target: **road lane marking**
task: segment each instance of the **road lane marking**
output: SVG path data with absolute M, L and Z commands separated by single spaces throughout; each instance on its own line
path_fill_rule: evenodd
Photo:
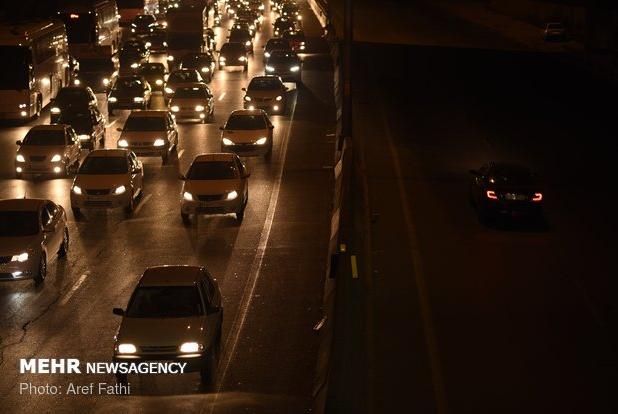
M 80 276 L 80 277 L 77 281 L 61 301 L 59 305 L 64 306 L 70 299 L 73 295 L 79 288 L 90 274 L 90 271 L 86 271 L 85 273 Z
M 144 205 L 149 201 L 152 196 L 152 194 L 146 194 L 148 195 L 144 196 L 142 200 L 141 199 L 138 205 L 135 209 L 133 213 L 133 216 L 137 215 Z
M 226 94 L 225 90 L 224 93 L 223 91 L 218 99 L 218 101 L 222 101 Z
M 429 298 L 428 289 L 425 281 L 416 229 L 411 212 L 411 205 L 405 189 L 403 172 L 386 113 L 383 96 L 380 96 L 380 115 L 384 128 L 384 133 L 393 163 L 394 170 L 396 174 L 400 203 L 403 214 L 408 236 L 413 265 L 415 280 L 417 287 L 420 311 L 422 321 L 425 334 L 425 343 L 429 359 L 437 414 L 447 414 L 447 402 L 441 364 Z
M 352 278 L 354 279 L 358 279 L 358 273 L 357 260 L 355 255 L 351 255 L 350 260 L 351 260 L 351 264 Z
M 240 301 L 239 308 L 223 348 L 225 353 L 220 365 L 221 369 L 221 374 L 217 386 L 214 398 L 210 407 L 209 414 L 215 413 L 216 403 L 221 392 L 230 365 L 234 356 L 237 345 L 240 338 L 259 278 L 261 274 L 261 270 L 276 210 L 283 173 L 285 163 L 287 155 L 287 150 L 295 113 L 296 101 L 294 99 L 291 111 L 291 116 L 282 140 L 278 167 L 270 198 L 266 216 L 254 258 L 251 264 L 248 278 Z M 199 412 L 203 412 L 202 408 Z

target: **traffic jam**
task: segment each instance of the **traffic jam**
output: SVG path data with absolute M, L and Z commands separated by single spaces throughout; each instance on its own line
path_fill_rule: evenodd
M 182 187 L 174 205 L 160 205 L 161 211 L 170 212 L 156 229 L 163 234 L 172 226 L 182 226 L 190 231 L 207 222 L 220 215 L 232 219 L 232 227 L 252 226 L 245 218 L 252 202 L 265 204 L 261 186 L 252 186 L 252 175 L 275 162 L 284 127 L 289 128 L 294 110 L 295 92 L 303 87 L 303 56 L 307 49 L 300 6 L 293 0 L 221 0 L 217 2 L 180 0 L 135 2 L 105 0 L 89 2 L 66 1 L 54 19 L 0 26 L 0 48 L 7 68 L 0 83 L 0 129 L 14 132 L 13 176 L 9 184 L 24 195 L 0 201 L 0 283 L 15 282 L 24 290 L 55 282 L 57 263 L 66 262 L 71 247 L 88 236 L 89 228 L 112 218 L 118 222 L 141 219 L 139 213 L 147 202 L 154 209 L 161 192 Z M 187 371 L 198 373 L 203 385 L 214 385 L 223 347 L 223 300 L 216 276 L 207 266 L 171 261 L 164 266 L 145 266 L 137 284 L 126 288 L 126 302 L 109 309 L 117 330 L 109 357 L 113 362 L 172 361 L 187 363 Z M 162 170 L 177 167 L 176 187 L 161 180 Z M 118 245 L 125 243 L 120 233 L 100 242 Z M 119 385 L 131 382 L 126 373 L 115 374 Z M 232 81 L 235 94 L 221 90 Z

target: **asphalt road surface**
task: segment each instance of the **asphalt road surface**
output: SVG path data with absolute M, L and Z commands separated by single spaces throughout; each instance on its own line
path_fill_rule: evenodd
M 273 161 L 267 164 L 262 158 L 245 160 L 252 174 L 249 183 L 250 197 L 244 221 L 239 226 L 233 217 L 201 217 L 196 225 L 185 227 L 180 219 L 179 202 L 181 183 L 178 177 L 198 153 L 219 151 L 219 129 L 231 111 L 242 107 L 243 88 L 253 76 L 263 74 L 262 48 L 272 32 L 268 13 L 255 43 L 255 54 L 249 60 L 249 73 L 217 71 L 210 86 L 216 98 L 214 123 L 206 124 L 179 124 L 180 140 L 177 161 L 162 167 L 160 159 L 145 159 L 145 194 L 132 218 L 125 219 L 121 211 L 86 212 L 85 218 L 76 221 L 69 209 L 70 178 L 21 180 L 13 179 L 15 144 L 33 124 L 49 121 L 49 107 L 40 120 L 24 125 L 0 125 L 0 197 L 46 197 L 68 209 L 71 242 L 68 258 L 49 267 L 45 285 L 36 288 L 31 281 L 0 284 L 0 412 L 26 413 L 39 412 L 181 412 L 224 413 L 251 412 L 285 413 L 306 412 L 311 406 L 311 394 L 318 338 L 311 329 L 319 321 L 330 219 L 328 215 L 331 196 L 333 152 L 334 110 L 332 100 L 332 70 L 318 23 L 308 7 L 302 5 L 309 50 L 304 58 L 303 85 L 290 91 L 288 115 L 271 117 L 275 126 Z M 66 387 L 68 383 L 115 382 L 114 376 L 19 375 L 18 358 L 78 358 L 84 362 L 111 361 L 113 340 L 121 319 L 111 314 L 112 307 L 125 307 L 135 285 L 145 267 L 164 264 L 204 264 L 218 280 L 224 300 L 223 351 L 215 393 L 201 389 L 198 373 L 179 378 L 161 377 L 130 377 L 133 395 L 125 397 L 103 396 L 32 396 L 19 394 L 19 382 Z M 109 120 L 106 147 L 115 148 L 118 132 L 130 111 L 118 111 Z M 226 37 L 226 29 L 217 29 L 219 48 Z M 155 97 L 154 108 L 164 108 L 163 98 Z M 98 96 L 101 109 L 105 108 L 105 95 Z
M 591 77 L 579 61 L 566 55 L 508 51 L 521 48 L 491 31 L 441 13 L 433 8 L 417 7 L 406 38 L 410 45 L 356 44 L 354 50 L 354 133 L 362 151 L 358 192 L 367 186 L 369 206 L 363 211 L 360 196 L 356 196 L 362 224 L 352 253 L 359 255 L 360 278 L 346 276 L 346 332 L 339 337 L 337 373 L 331 406 L 341 412 L 494 413 L 617 413 L 617 266 L 615 171 L 615 89 Z M 539 172 L 545 186 L 547 225 L 508 221 L 488 227 L 480 224 L 468 198 L 469 171 L 490 160 L 515 161 L 529 166 Z M 365 32 L 381 31 L 380 23 Z

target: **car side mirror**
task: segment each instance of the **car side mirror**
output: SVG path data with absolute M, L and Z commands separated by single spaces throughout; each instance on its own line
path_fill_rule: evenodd
M 17 140 L 16 143 L 17 146 L 21 146 L 22 142 L 21 140 Z
M 116 128 L 116 131 L 121 132 L 124 130 L 121 128 Z
M 123 316 L 125 315 L 125 311 L 121 308 L 113 308 L 112 312 L 113 312 L 114 315 Z

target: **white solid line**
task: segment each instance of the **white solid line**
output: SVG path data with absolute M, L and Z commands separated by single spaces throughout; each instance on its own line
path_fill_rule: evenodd
M 351 255 L 351 264 L 352 278 L 354 279 L 358 279 L 358 273 L 357 260 L 355 255 Z
M 141 199 L 138 205 L 135 209 L 133 213 L 133 216 L 137 215 L 142 208 L 148 201 L 152 196 L 152 194 L 146 194 L 148 195 L 144 196 L 142 200 Z
M 86 271 L 85 273 L 80 276 L 80 277 L 74 285 L 61 301 L 59 305 L 62 306 L 66 304 L 83 283 L 89 275 L 91 271 Z
M 223 91 L 218 99 L 218 101 L 222 101 L 226 94 L 225 90 L 224 93 Z
M 184 153 L 186 151 L 183 149 L 179 151 L 178 154 L 178 158 L 180 159 Z
M 401 208 L 403 213 L 409 241 L 419 302 L 420 312 L 425 334 L 425 344 L 428 355 L 436 405 L 436 413 L 443 414 L 447 412 L 447 402 L 437 341 L 429 299 L 428 289 L 425 282 L 416 228 L 411 213 L 411 204 L 408 198 L 404 184 L 403 172 L 388 120 L 386 116 L 386 110 L 384 106 L 383 98 L 381 98 L 379 107 L 385 135 L 396 175 Z
M 250 268 L 249 274 L 240 303 L 239 308 L 223 348 L 226 353 L 221 365 L 221 374 L 214 398 L 210 407 L 209 413 L 213 414 L 216 407 L 216 402 L 221 391 L 228 370 L 235 353 L 236 348 L 249 310 L 260 275 L 262 264 L 265 254 L 276 210 L 283 172 L 285 162 L 287 154 L 287 149 L 295 112 L 296 101 L 294 101 L 291 112 L 291 117 L 281 143 L 280 162 L 278 166 L 276 177 L 271 194 L 266 216 L 258 244 L 257 249 Z

